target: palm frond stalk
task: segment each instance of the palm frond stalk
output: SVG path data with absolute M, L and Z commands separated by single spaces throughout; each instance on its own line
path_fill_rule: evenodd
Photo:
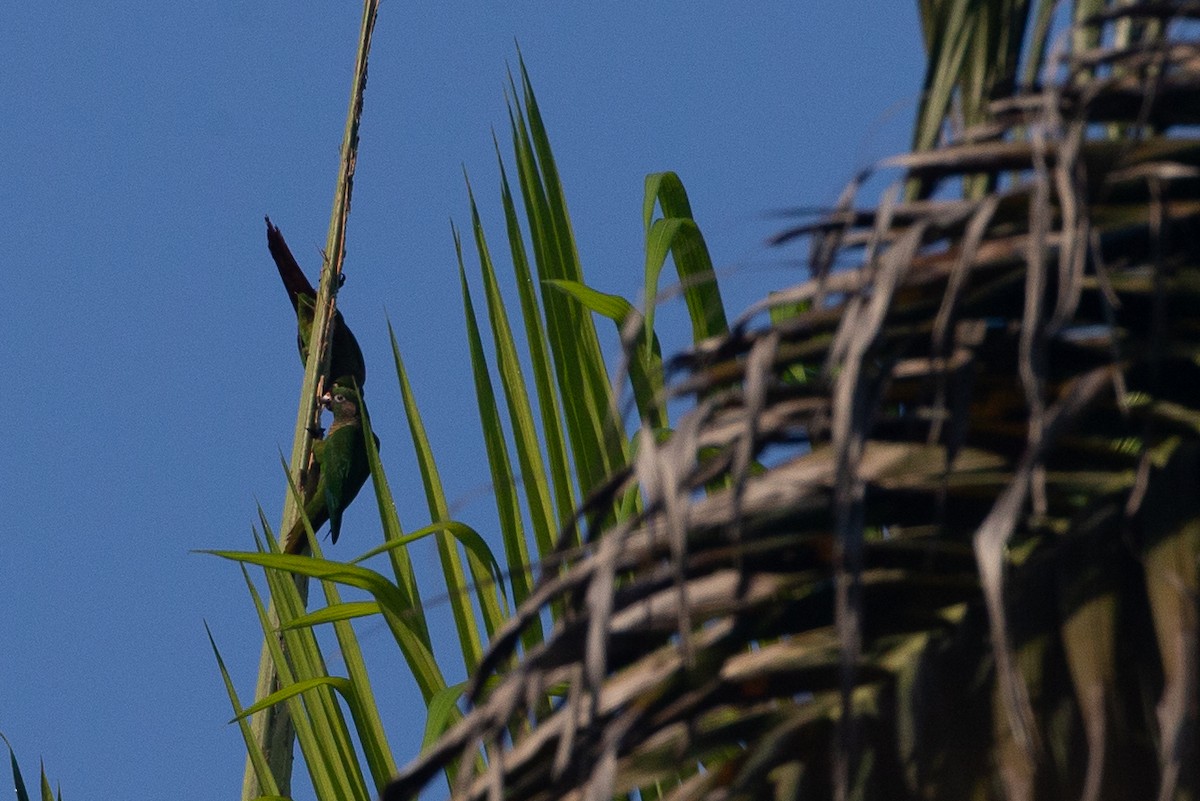
M 459 760 L 455 799 L 601 799 L 636 790 L 672 799 L 910 798 L 917 799 L 1197 798 L 1197 559 L 1200 554 L 1200 136 L 1200 55 L 1194 2 L 1121 4 L 1089 18 L 1051 81 L 991 101 L 984 120 L 937 147 L 890 160 L 900 177 L 874 209 L 840 208 L 778 237 L 811 242 L 811 278 L 762 302 L 722 334 L 673 359 L 670 392 L 696 401 L 665 442 L 645 430 L 633 461 L 592 492 L 560 551 L 518 612 L 494 637 L 467 694 L 474 707 L 388 787 L 386 801 L 412 798 L 451 761 Z M 565 610 L 551 637 L 504 674 L 525 630 L 552 604 Z M 645 504 L 636 516 L 598 531 L 590 527 L 630 487 L 639 487 Z M 761 322 L 770 306 L 808 310 Z M 820 367 L 815 378 L 796 382 L 796 366 Z M 912 180 L 929 190 L 904 201 Z M 555 711 L 534 715 L 549 694 Z

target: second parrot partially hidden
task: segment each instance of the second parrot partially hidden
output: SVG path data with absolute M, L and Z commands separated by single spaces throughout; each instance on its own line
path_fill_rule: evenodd
M 356 496 L 370 475 L 363 423 L 363 403 L 350 378 L 346 376 L 335 381 L 329 393 L 322 398 L 322 403 L 331 409 L 334 419 L 324 438 L 313 443 L 313 451 L 319 478 L 305 505 L 305 513 L 315 532 L 328 520 L 333 543 L 337 543 L 343 513 Z M 286 552 L 299 553 L 307 540 L 304 523 L 300 518 L 283 541 Z M 375 437 L 375 446 L 379 448 L 379 438 Z
M 302 363 L 306 363 L 312 334 L 317 293 L 291 252 L 278 228 L 272 224 L 266 217 L 268 248 L 297 315 L 298 329 L 297 340 Z M 353 378 L 361 389 L 366 379 L 365 362 L 360 348 L 353 334 L 346 324 L 340 311 L 335 311 L 332 333 L 330 376 Z

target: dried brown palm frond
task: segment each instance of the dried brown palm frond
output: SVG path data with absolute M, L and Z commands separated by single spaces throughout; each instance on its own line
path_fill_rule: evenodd
M 893 160 L 920 199 L 903 200 L 899 184 L 872 210 L 854 209 L 849 200 L 825 220 L 780 236 L 811 239 L 812 278 L 755 308 L 729 333 L 676 358 L 673 392 L 697 401 L 665 443 L 643 434 L 635 461 L 596 491 L 578 519 L 585 525 L 633 485 L 644 495 L 643 513 L 613 529 L 588 531 L 584 550 L 566 552 L 495 640 L 468 693 L 474 708 L 397 779 L 384 798 L 412 798 L 438 772 L 456 763 L 455 799 L 600 799 L 635 790 L 672 799 L 779 798 L 1197 798 L 1197 559 L 1200 554 L 1200 137 L 1184 127 L 1200 122 L 1200 44 L 1167 22 L 1200 13 L 1197 3 L 1144 3 L 1111 9 L 1045 89 L 995 100 L 987 121 L 946 146 Z M 527 627 L 552 603 L 568 610 L 550 640 L 524 653 L 516 670 L 497 676 Z M 1153 34 L 1137 44 L 1102 50 L 1110 26 L 1151 19 Z M 759 324 L 764 307 L 802 302 L 809 310 L 773 325 Z M 970 182 L 992 188 L 977 198 L 938 200 L 946 187 Z M 797 382 L 795 365 L 821 366 L 818 377 Z

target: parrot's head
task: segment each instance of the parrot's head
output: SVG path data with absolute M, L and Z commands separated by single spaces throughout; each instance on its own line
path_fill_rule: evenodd
M 322 403 L 332 411 L 335 420 L 348 421 L 358 417 L 361 403 L 360 395 L 353 385 L 351 377 L 343 377 L 334 381 L 328 392 L 321 399 Z

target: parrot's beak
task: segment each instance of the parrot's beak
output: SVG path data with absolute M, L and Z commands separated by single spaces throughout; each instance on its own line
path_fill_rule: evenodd
M 320 404 L 326 408 L 330 408 L 332 404 L 332 398 L 331 394 L 327 392 L 319 399 Z

